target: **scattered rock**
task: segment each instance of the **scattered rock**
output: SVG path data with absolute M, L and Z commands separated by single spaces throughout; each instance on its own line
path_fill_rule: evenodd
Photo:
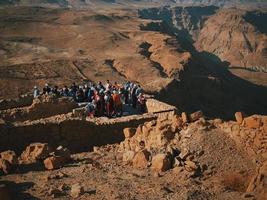
M 11 200 L 11 196 L 9 191 L 6 185 L 2 184 L 0 184 L 0 199 L 3 200 Z
M 123 132 L 125 137 L 126 138 L 130 138 L 135 135 L 136 129 L 134 128 L 124 128 Z
M 133 151 L 128 151 L 124 153 L 123 154 L 123 159 L 122 157 L 123 162 L 128 163 L 132 161 L 135 155 L 135 152 Z
M 235 115 L 236 120 L 238 124 L 242 124 L 244 118 L 244 114 L 241 112 L 236 112 Z
M 44 161 L 45 168 L 49 170 L 57 169 L 64 166 L 67 162 L 66 158 L 61 156 L 53 156 L 46 158 Z
M 3 171 L 3 173 L 8 174 L 12 171 L 12 166 L 9 161 L 8 161 L 4 159 L 1 159 L 0 157 L 0 172 Z
M 79 184 L 78 183 L 71 186 L 71 195 L 73 198 L 77 198 L 81 196 L 84 192 L 84 188 Z
M 162 172 L 169 170 L 171 167 L 172 163 L 170 157 L 166 154 L 158 154 L 152 158 L 152 166 L 151 166 L 153 170 L 158 171 L 164 171 Z
M 18 163 L 18 159 L 14 151 L 8 150 L 9 151 L 5 151 L 0 154 L 0 158 L 1 158 L 8 161 L 11 165 L 17 165 Z
M 28 146 L 27 147 L 25 151 L 21 154 L 21 158 L 23 162 L 29 163 L 33 163 L 37 161 L 38 160 L 42 160 L 48 157 L 49 155 L 52 151 L 50 147 L 49 147 L 47 143 L 33 143 Z
M 147 168 L 150 155 L 150 151 L 149 153 L 146 149 L 142 149 L 144 150 L 138 152 L 134 157 L 132 162 L 133 166 L 133 167 L 138 168 Z

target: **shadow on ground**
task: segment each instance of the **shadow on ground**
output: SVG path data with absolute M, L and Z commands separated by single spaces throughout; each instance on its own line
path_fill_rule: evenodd
M 263 86 L 257 85 L 243 79 L 231 73 L 228 69 L 230 63 L 223 61 L 215 55 L 207 52 L 198 52 L 191 43 L 182 38 L 177 37 L 178 41 L 182 44 L 184 49 L 188 50 L 192 54 L 193 58 L 188 64 L 185 71 L 180 76 L 180 81 L 174 80 L 169 86 L 169 87 L 161 91 L 157 96 L 157 98 L 173 105 L 177 106 L 180 111 L 193 112 L 197 110 L 202 110 L 207 117 L 214 118 L 216 117 L 224 119 L 232 119 L 234 116 L 234 112 L 241 111 L 249 115 L 254 114 L 267 114 L 267 88 Z

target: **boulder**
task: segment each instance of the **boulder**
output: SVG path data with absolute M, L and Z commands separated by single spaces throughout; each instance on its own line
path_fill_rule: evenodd
M 124 128 L 123 132 L 125 137 L 126 138 L 130 138 L 135 135 L 136 129 L 134 128 Z
M 45 168 L 49 170 L 57 169 L 64 166 L 67 162 L 65 157 L 59 156 L 53 156 L 46 158 L 44 161 Z
M 194 122 L 201 118 L 205 117 L 204 116 L 202 111 L 199 111 L 195 112 L 189 115 L 191 116 L 189 117 L 191 122 Z
M 261 119 L 259 116 L 255 115 L 248 117 L 244 119 L 244 126 L 248 128 L 253 128 L 257 129 L 255 128 L 260 128 L 262 124 Z
M 238 124 L 242 124 L 244 117 L 243 113 L 241 112 L 236 112 L 235 115 L 236 120 Z
M 14 151 L 9 150 L 7 151 L 1 152 L 0 154 L 0 158 L 1 158 L 8 161 L 11 165 L 17 165 L 18 163 L 18 159 Z
M 140 168 L 142 169 L 147 168 L 149 160 L 150 154 L 150 152 L 145 149 L 144 149 L 140 151 L 134 156 L 132 163 L 134 165 L 132 166 L 136 168 Z
M 50 147 L 49 147 L 47 143 L 33 143 L 28 146 L 27 147 L 25 151 L 21 154 L 21 158 L 24 162 L 31 163 L 36 162 L 38 160 L 42 160 L 48 157 L 49 155 L 52 151 Z
M 153 170 L 158 171 L 158 172 L 163 171 L 163 172 L 169 170 L 171 168 L 172 162 L 170 157 L 166 154 L 158 154 L 152 158 L 152 166 L 151 166 Z
M 133 151 L 125 151 L 127 152 L 123 153 L 123 159 L 122 157 L 123 162 L 128 163 L 132 161 L 135 155 L 135 152 Z
M 70 193 L 73 198 L 77 198 L 81 196 L 84 192 L 84 188 L 79 184 L 75 184 L 71 186 L 71 192 Z
M 184 112 L 183 111 L 181 115 L 183 123 L 187 123 L 189 121 L 186 113 Z
M 0 173 L 1 171 L 5 174 L 9 174 L 12 170 L 12 166 L 9 161 L 8 161 L 4 159 L 0 158 Z
M 0 199 L 3 200 L 11 200 L 11 196 L 9 191 L 6 185 L 2 184 L 0 184 Z

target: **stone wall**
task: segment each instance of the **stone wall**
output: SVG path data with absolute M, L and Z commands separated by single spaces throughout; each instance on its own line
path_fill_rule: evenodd
M 32 104 L 33 100 L 33 96 L 31 95 L 23 95 L 18 98 L 14 99 L 4 99 L 0 100 L 0 110 L 5 110 L 15 108 L 29 106 Z
M 26 107 L 15 108 L 11 109 L 4 110 L 0 110 L 0 118 L 4 119 L 6 121 L 12 121 L 10 122 L 16 121 L 37 120 L 35 119 L 45 118 L 56 115 L 61 114 L 65 114 L 72 111 L 72 109 L 76 108 L 77 104 L 69 98 L 58 98 L 51 96 L 47 96 L 43 95 L 38 98 L 34 99 L 31 105 Z
M 178 112 L 176 107 L 159 101 L 155 99 L 151 98 L 147 99 L 146 105 L 148 113 L 153 113 L 157 115 L 159 119 L 160 118 L 171 118 Z
M 127 127 L 136 127 L 144 122 L 153 120 L 158 117 L 154 114 L 134 115 L 115 119 L 99 118 L 87 120 L 80 118 L 74 118 L 70 112 L 69 114 L 54 116 L 49 118 L 31 121 L 12 123 L 7 123 L 2 120 L 0 122 L 0 152 L 5 150 L 12 149 L 19 153 L 29 144 L 35 142 L 44 142 L 48 143 L 52 146 L 55 147 L 59 145 L 63 145 L 75 152 L 88 151 L 94 147 L 92 146 L 97 146 L 121 142 L 124 138 L 123 129 Z

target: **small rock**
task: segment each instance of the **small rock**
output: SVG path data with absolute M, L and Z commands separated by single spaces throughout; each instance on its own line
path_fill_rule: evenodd
M 172 163 L 170 157 L 166 154 L 158 154 L 152 158 L 152 164 L 151 168 L 156 171 L 164 171 L 162 172 L 166 171 L 171 168 Z
M 134 128 L 124 128 L 123 132 L 125 137 L 126 138 L 130 138 L 135 135 L 136 129 Z
M 0 199 L 3 200 L 11 200 L 11 196 L 9 191 L 6 185 L 2 184 L 0 184 Z
M 241 112 L 236 112 L 235 115 L 236 120 L 238 124 L 242 124 L 244 117 L 243 113 Z
M 138 152 L 134 157 L 132 162 L 133 166 L 133 167 L 138 168 L 147 168 L 150 155 L 151 155 L 150 152 L 149 153 L 146 149 L 142 149 L 144 150 Z
M 197 170 L 198 167 L 195 163 L 195 162 L 188 160 L 186 161 L 185 162 L 185 169 L 188 171 L 193 171 Z
M 81 196 L 84 192 L 84 188 L 79 184 L 78 183 L 71 186 L 71 195 L 73 198 L 77 198 Z
M 55 169 L 57 169 L 64 166 L 67 163 L 65 158 L 60 156 L 51 156 L 44 160 L 44 164 L 46 169 L 50 170 Z

